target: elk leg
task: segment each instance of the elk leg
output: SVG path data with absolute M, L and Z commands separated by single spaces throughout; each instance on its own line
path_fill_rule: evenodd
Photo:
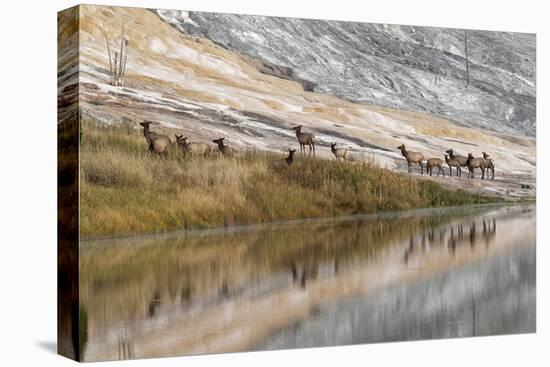
M 408 172 L 411 173 L 411 162 L 409 161 L 407 161 L 408 167 Z
M 423 161 L 419 161 L 419 163 L 421 170 L 421 176 L 423 173 L 424 168 L 422 162 Z

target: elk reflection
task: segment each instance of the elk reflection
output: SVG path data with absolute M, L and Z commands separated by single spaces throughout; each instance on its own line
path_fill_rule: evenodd
M 134 350 L 133 339 L 130 333 L 124 332 L 119 335 L 118 340 L 118 360 L 132 359 L 135 355 Z
M 182 305 L 186 305 L 190 303 L 191 303 L 192 298 L 191 294 L 192 294 L 190 285 L 189 285 L 182 287 L 180 293 L 180 302 Z
M 411 232 L 409 239 L 409 244 L 405 251 L 404 258 L 405 264 L 408 264 L 410 258 L 416 253 L 424 253 L 429 252 L 432 248 L 436 248 L 445 245 L 445 240 L 447 228 L 443 227 L 436 228 L 432 227 L 428 228 L 424 227 L 421 233 Z
M 489 219 L 484 218 L 480 221 L 473 221 L 468 224 L 461 223 L 442 226 L 438 228 L 431 227 L 422 229 L 422 232 L 411 232 L 409 239 L 409 243 L 405 250 L 403 258 L 405 264 L 408 264 L 412 256 L 417 253 L 423 253 L 432 248 L 446 245 L 450 252 L 454 255 L 457 249 L 468 244 L 473 252 L 477 244 L 484 243 L 487 248 L 496 236 L 496 218 Z M 480 233 L 479 229 L 480 225 L 482 229 Z
M 482 237 L 485 241 L 485 244 L 487 248 L 491 242 L 495 239 L 496 235 L 496 221 L 493 217 L 492 222 L 488 220 L 487 221 L 483 220 L 483 226 Z
M 142 246 L 113 246 L 106 249 L 108 257 L 94 251 L 85 252 L 82 257 L 84 297 L 84 303 L 101 310 L 98 305 L 109 304 L 112 309 L 99 315 L 104 318 L 122 317 L 136 319 L 144 317 L 150 319 L 156 318 L 163 308 L 177 303 L 182 309 L 189 309 L 196 305 L 215 304 L 221 300 L 227 300 L 260 290 L 282 288 L 292 285 L 304 289 L 311 283 L 324 279 L 338 277 L 346 273 L 350 267 L 363 266 L 376 262 L 382 248 L 389 244 L 400 244 L 405 240 L 403 260 L 407 265 L 413 256 L 449 246 L 449 253 L 466 244 L 473 248 L 482 244 L 489 246 L 496 234 L 496 219 L 484 218 L 462 222 L 451 216 L 418 217 L 401 218 L 363 219 L 324 224 L 308 224 L 304 226 L 268 227 L 250 231 L 161 240 L 146 237 Z M 124 273 L 119 270 L 122 263 L 125 267 Z M 121 259 L 113 263 L 108 259 Z M 124 260 L 132 257 L 132 262 Z
M 266 332 L 279 325 L 257 322 L 267 317 L 273 306 L 279 323 L 290 322 L 308 306 L 313 316 L 317 313 L 316 304 L 361 293 L 395 279 L 411 279 L 448 269 L 492 254 L 503 242 L 516 240 L 504 238 L 502 231 L 513 218 L 510 214 L 490 207 L 421 212 L 400 216 L 354 217 L 341 219 L 246 227 L 229 230 L 202 231 L 89 243 L 82 247 L 80 260 L 81 272 L 80 284 L 81 308 L 87 312 L 88 349 L 83 346 L 85 360 L 115 358 L 128 359 L 151 354 L 148 344 L 166 347 L 166 341 L 182 340 L 170 346 L 174 352 L 195 351 L 195 345 L 203 345 L 205 338 L 212 338 L 213 344 L 236 328 L 255 329 Z M 501 220 L 499 237 L 496 232 L 496 219 Z M 171 338 L 157 338 L 162 333 L 167 333 Z M 417 264 L 423 268 L 417 272 L 413 266 Z M 79 338 L 84 345 L 87 339 Z
M 151 318 L 155 316 L 157 312 L 158 306 L 159 308 L 161 301 L 160 296 L 160 292 L 157 288 L 154 293 L 152 298 L 149 302 L 147 314 L 148 317 Z

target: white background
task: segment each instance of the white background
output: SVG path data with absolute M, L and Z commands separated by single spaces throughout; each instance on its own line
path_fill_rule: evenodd
M 0 244 L 0 364 L 4 366 L 24 365 L 35 366 L 66 366 L 74 363 L 55 354 L 56 322 L 56 12 L 76 4 L 76 1 L 43 1 L 3 0 L 0 12 L 1 41 L 0 48 Z M 537 73 L 538 198 L 537 335 L 531 335 L 369 345 L 301 350 L 158 359 L 98 364 L 109 366 L 209 366 L 223 364 L 229 366 L 334 365 L 465 366 L 490 365 L 507 366 L 549 365 L 548 284 L 548 252 L 546 248 L 548 236 L 548 181 L 546 145 L 549 141 L 545 119 L 548 115 L 549 20 L 544 1 L 483 1 L 455 0 L 450 2 L 415 0 L 392 1 L 388 0 L 372 1 L 333 0 L 328 2 L 288 0 L 230 0 L 146 1 L 128 0 L 96 3 L 105 4 L 314 18 L 530 32 L 537 33 Z

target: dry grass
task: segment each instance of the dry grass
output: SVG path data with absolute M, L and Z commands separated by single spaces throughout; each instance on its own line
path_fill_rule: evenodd
M 217 155 L 210 158 L 187 158 L 174 147 L 165 159 L 149 156 L 141 131 L 130 125 L 106 126 L 84 118 L 81 124 L 81 237 L 88 238 L 134 233 L 165 231 L 180 228 L 201 228 L 311 217 L 322 217 L 424 207 L 485 203 L 496 199 L 464 192 L 448 190 L 435 183 L 421 181 L 367 164 L 346 164 L 320 159 L 297 159 L 290 169 L 274 171 L 270 168 L 270 160 L 280 157 L 275 154 L 255 151 L 243 152 L 232 158 L 224 158 Z

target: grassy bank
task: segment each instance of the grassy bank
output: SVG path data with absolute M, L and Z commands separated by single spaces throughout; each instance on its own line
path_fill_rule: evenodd
M 171 150 L 166 160 L 147 155 L 147 146 L 141 131 L 129 125 L 104 126 L 84 118 L 81 127 L 81 238 L 93 238 L 112 235 L 163 231 L 181 228 L 203 228 L 216 226 L 265 222 L 277 220 L 365 213 L 426 207 L 487 203 L 497 199 L 458 190 L 449 190 L 434 182 L 419 180 L 367 164 L 342 164 L 333 160 L 297 158 L 290 169 L 275 171 L 270 168 L 270 161 L 283 156 L 257 151 L 243 152 L 232 158 L 222 158 L 217 155 L 209 158 L 186 158 L 176 149 Z

